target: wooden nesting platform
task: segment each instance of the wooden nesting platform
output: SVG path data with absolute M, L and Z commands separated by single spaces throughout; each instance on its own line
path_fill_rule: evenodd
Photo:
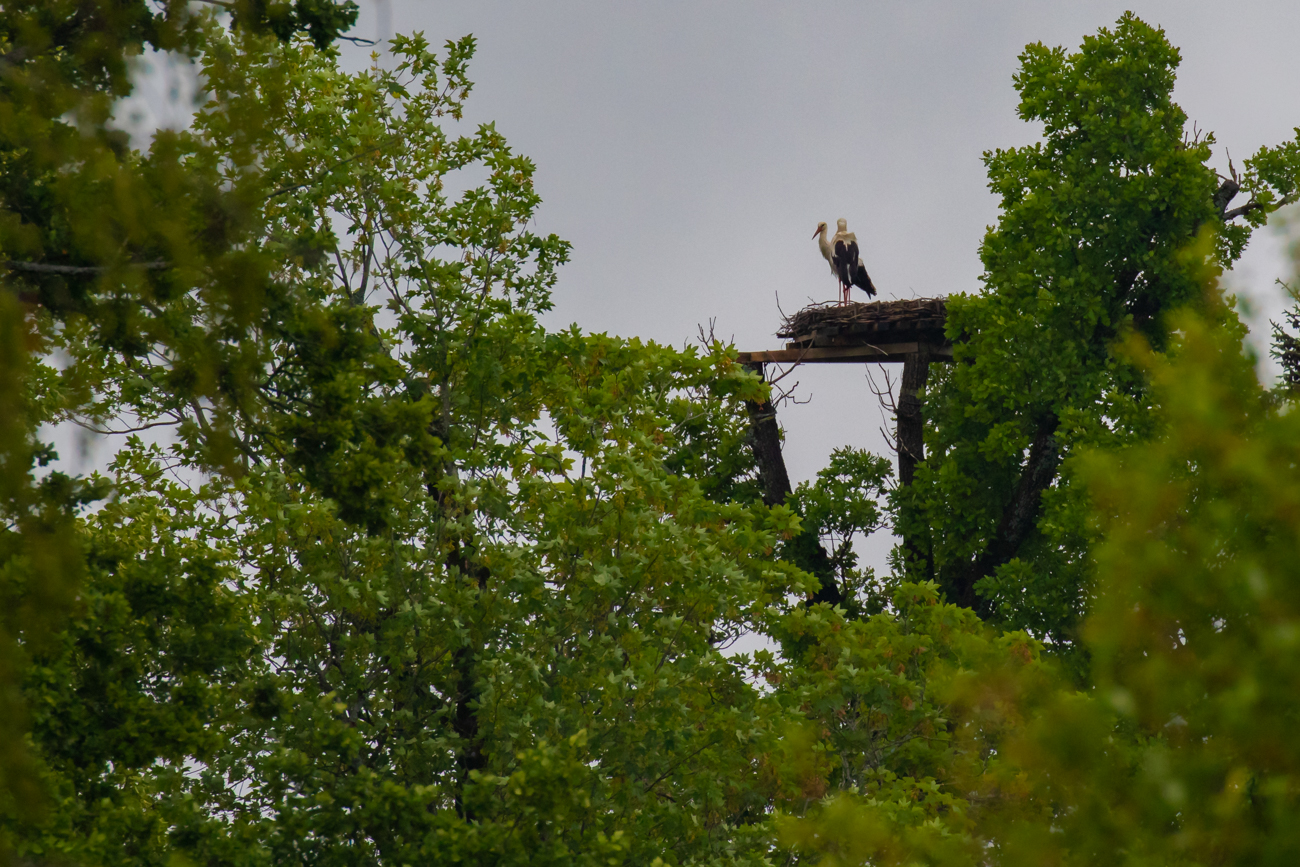
M 788 339 L 784 349 L 739 353 L 741 363 L 902 363 L 922 350 L 934 360 L 951 360 L 952 346 L 945 336 L 946 300 L 942 298 L 918 299 L 841 304 L 834 302 L 809 306 L 786 318 L 776 336 Z

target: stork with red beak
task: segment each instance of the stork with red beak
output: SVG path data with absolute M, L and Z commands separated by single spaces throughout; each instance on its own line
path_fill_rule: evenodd
M 819 249 L 839 281 L 841 292 L 840 304 L 847 304 L 850 299 L 850 290 L 853 285 L 864 290 L 869 297 L 874 297 L 877 292 L 860 257 L 858 244 L 855 234 L 847 231 L 847 224 L 844 218 L 837 220 L 837 231 L 831 239 L 827 239 L 828 225 L 824 222 L 819 223 L 813 237 L 818 239 Z

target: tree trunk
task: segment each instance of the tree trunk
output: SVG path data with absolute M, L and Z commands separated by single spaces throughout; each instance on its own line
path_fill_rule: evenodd
M 1053 482 L 1061 462 L 1060 451 L 1055 435 L 1059 426 L 1058 416 L 1049 412 L 1040 419 L 1028 457 L 1015 492 L 1005 507 L 996 533 L 981 555 L 961 569 L 953 583 L 956 597 L 953 601 L 973 609 L 982 617 L 987 618 L 993 611 L 991 604 L 975 592 L 975 583 L 1018 555 L 1021 545 L 1035 528 L 1038 519 L 1042 494 Z
M 784 503 L 792 488 L 782 454 L 779 428 L 774 407 L 769 400 L 764 402 L 746 401 L 751 427 L 750 443 L 755 457 L 762 486 L 764 503 L 770 507 Z M 748 369 L 754 370 L 761 378 L 765 377 L 765 368 L 762 362 L 747 364 Z
M 904 361 L 899 399 L 896 409 L 896 438 L 898 458 L 898 480 L 901 488 L 910 488 L 914 479 L 916 466 L 925 459 L 923 434 L 924 428 L 921 393 L 927 383 L 930 361 L 929 346 L 921 344 L 917 352 L 909 354 Z M 932 548 L 925 522 L 918 519 L 914 509 L 908 501 L 908 492 L 904 489 L 900 526 L 905 562 L 927 579 L 933 579 L 934 573 Z
M 917 352 L 908 354 L 904 362 L 897 413 L 898 476 L 900 485 L 911 486 L 914 477 L 915 468 L 924 458 L 923 425 L 922 407 L 920 393 L 927 383 L 930 360 L 929 346 L 922 344 Z
M 792 489 L 781 448 L 780 432 L 774 407 L 769 400 L 763 402 L 747 401 L 746 405 L 751 423 L 750 443 L 756 462 L 763 491 L 763 502 L 770 507 L 784 503 Z M 834 569 L 829 556 L 812 528 L 806 528 L 789 544 L 787 556 L 792 558 L 796 565 L 819 578 L 820 588 L 811 601 L 840 605 L 846 603 L 843 594 L 835 580 Z M 746 366 L 765 377 L 765 367 L 760 361 Z
M 458 740 L 456 757 L 457 779 L 455 794 L 455 809 L 462 818 L 471 821 L 476 818 L 464 798 L 465 789 L 471 784 L 473 772 L 482 772 L 487 766 L 487 756 L 484 751 L 478 715 L 481 698 L 481 688 L 478 656 L 482 649 L 482 639 L 472 628 L 466 641 L 452 652 L 452 663 L 455 674 L 453 711 L 451 723 Z M 477 589 L 476 598 L 480 599 L 486 590 L 490 573 L 486 567 L 472 562 L 458 542 L 453 548 L 448 564 L 457 570 L 461 581 L 472 582 Z

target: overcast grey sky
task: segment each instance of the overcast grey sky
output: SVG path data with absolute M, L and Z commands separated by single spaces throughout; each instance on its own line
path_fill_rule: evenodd
M 574 243 L 573 261 L 562 272 L 550 322 L 680 344 L 711 319 L 743 349 L 774 348 L 778 293 L 785 310 L 834 296 L 835 286 L 810 237 L 817 221 L 846 217 L 861 241 L 868 268 L 885 299 L 979 290 L 978 243 L 997 210 L 985 184 L 982 151 L 1033 142 L 1037 130 L 1016 118 L 1012 76 L 1026 42 L 1072 47 L 1131 8 L 1183 50 L 1176 97 L 1192 119 L 1219 138 L 1217 166 L 1286 139 L 1300 122 L 1300 84 L 1293 43 L 1300 30 L 1300 2 L 913 2 L 909 3 L 601 2 L 440 2 L 365 0 L 356 35 L 367 38 L 420 30 L 436 44 L 471 32 L 479 39 L 467 122 L 494 120 L 516 149 L 535 159 L 542 204 L 538 225 Z M 807 366 L 796 375 L 808 404 L 783 408 L 789 468 L 797 479 L 811 477 L 837 445 L 852 444 L 883 452 L 880 414 L 859 366 Z M 1282 272 L 1277 243 L 1254 243 L 1233 281 L 1273 315 L 1281 305 L 1271 280 Z M 350 63 L 363 63 L 366 49 L 347 49 Z

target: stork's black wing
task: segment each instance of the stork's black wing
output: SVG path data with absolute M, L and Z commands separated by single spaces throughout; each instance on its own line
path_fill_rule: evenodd
M 853 285 L 853 272 L 859 257 L 859 252 L 857 243 L 853 241 L 847 242 L 841 240 L 835 242 L 832 264 L 843 287 Z
M 860 259 L 856 259 L 852 268 L 851 281 L 851 285 L 856 286 L 864 290 L 869 297 L 874 297 L 877 292 L 865 267 Z

